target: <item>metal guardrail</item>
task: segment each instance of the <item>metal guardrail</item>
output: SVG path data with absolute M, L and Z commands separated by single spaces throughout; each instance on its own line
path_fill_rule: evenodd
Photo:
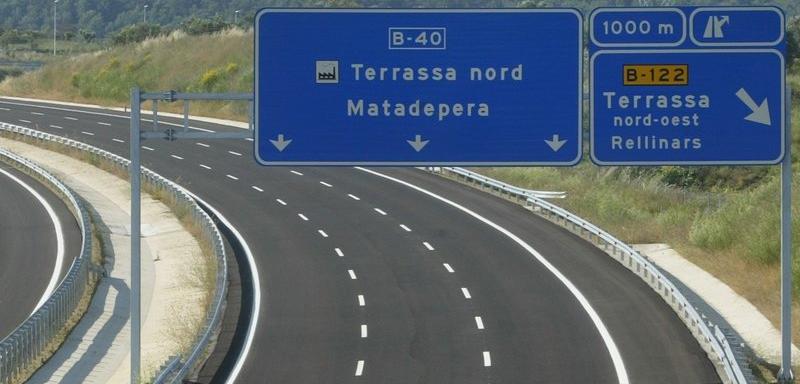
M 493 179 L 467 169 L 461 168 L 445 167 L 446 171 L 457 174 L 461 177 L 477 182 L 488 188 L 492 188 L 499 193 L 507 193 L 519 196 L 523 196 L 535 198 L 548 199 L 562 199 L 566 197 L 566 192 L 561 192 L 541 191 L 525 189 L 500 181 Z M 441 167 L 431 167 L 425 169 L 430 169 L 436 171 L 441 169 Z
M 69 321 L 73 316 L 87 290 L 91 288 L 100 276 L 91 265 L 92 247 L 92 235 L 88 212 L 84 206 L 66 186 L 45 170 L 29 160 L 0 148 L 0 160 L 10 165 L 43 183 L 64 201 L 71 212 L 76 218 L 81 231 L 82 243 L 80 254 L 75 258 L 65 276 L 44 304 L 40 307 L 10 334 L 0 341 L 0 384 L 16 383 L 26 379 L 28 375 L 53 353 L 53 344 L 58 336 L 68 331 Z
M 179 203 L 185 204 L 189 207 L 192 220 L 201 228 L 204 237 L 210 241 L 217 263 L 216 285 L 213 299 L 202 330 L 195 341 L 191 350 L 184 356 L 172 357 L 165 362 L 160 371 L 154 375 L 160 380 L 153 382 L 158 384 L 175 383 L 180 382 L 197 368 L 222 319 L 228 282 L 227 278 L 228 268 L 225 248 L 222 236 L 211 217 L 197 203 L 187 192 L 183 187 L 146 168 L 142 168 L 142 179 L 146 184 L 169 193 Z M 66 147 L 90 153 L 106 161 L 114 167 L 121 171 L 128 172 L 130 161 L 122 157 L 90 145 L 70 139 L 23 127 L 4 123 L 0 123 L 0 130 L 48 142 L 59 144 Z M 17 344 L 24 344 L 28 340 L 24 339 Z
M 533 212 L 566 229 L 586 239 L 612 257 L 647 283 L 673 309 L 708 355 L 724 383 L 729 384 L 743 384 L 756 382 L 748 368 L 744 370 L 720 328 L 702 316 L 673 283 L 651 262 L 632 247 L 591 223 L 564 209 L 537 197 L 531 195 L 516 187 L 509 188 L 507 184 L 462 168 L 445 167 L 424 168 L 429 171 L 454 177 L 466 183 L 476 185 L 483 189 L 489 189 L 517 201 Z

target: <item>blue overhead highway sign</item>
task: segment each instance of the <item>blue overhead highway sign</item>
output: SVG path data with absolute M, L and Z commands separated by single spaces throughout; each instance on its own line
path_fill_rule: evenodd
M 778 164 L 784 156 L 785 102 L 785 52 L 783 14 L 774 7 L 654 8 L 643 13 L 641 9 L 600 9 L 592 15 L 590 74 L 591 90 L 590 119 L 593 162 L 602 165 L 681 165 Z M 684 17 L 674 17 L 677 11 Z
M 577 11 L 548 9 L 468 10 L 345 10 L 323 9 L 264 9 L 256 16 L 255 147 L 257 161 L 266 165 L 573 165 L 581 157 L 582 17 Z

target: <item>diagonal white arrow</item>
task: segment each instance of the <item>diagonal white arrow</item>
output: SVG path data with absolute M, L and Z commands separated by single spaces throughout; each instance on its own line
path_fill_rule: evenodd
M 736 93 L 737 97 L 753 112 L 744 118 L 746 120 L 765 125 L 770 126 L 771 122 L 769 107 L 767 98 L 759 105 L 754 101 L 750 95 L 744 88 L 740 88 Z

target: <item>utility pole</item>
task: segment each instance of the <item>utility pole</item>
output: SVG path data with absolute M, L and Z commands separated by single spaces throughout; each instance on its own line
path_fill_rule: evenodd
M 234 25 L 237 25 L 238 23 L 238 17 L 241 10 L 236 10 L 234 13 Z
M 146 24 L 147 22 L 147 12 L 149 5 L 144 5 L 143 7 L 144 11 L 143 18 L 143 23 Z
M 56 55 L 56 51 L 57 25 L 57 4 L 59 0 L 54 0 L 53 11 L 53 53 L 54 57 Z

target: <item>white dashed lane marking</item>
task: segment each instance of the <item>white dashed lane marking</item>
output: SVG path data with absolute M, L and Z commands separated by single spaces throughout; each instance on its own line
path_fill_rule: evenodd
M 322 237 L 327 238 L 329 237 L 327 233 L 323 230 L 319 229 L 321 230 L 318 230 L 318 232 Z
M 361 327 L 361 338 L 367 338 L 368 336 L 368 328 L 366 324 L 362 324 Z
M 364 367 L 365 363 L 364 360 L 359 360 L 357 363 L 356 371 L 355 372 L 355 376 L 361 376 L 363 375 Z
M 336 254 L 340 257 L 344 257 L 344 255 L 343 251 L 339 248 L 335 248 L 335 250 Z
M 386 212 L 378 208 L 374 208 L 375 212 L 379 213 L 381 215 L 386 216 L 387 214 Z
M 39 116 L 43 116 L 45 114 L 38 112 L 29 112 L 33 115 Z
M 299 176 L 303 176 L 304 174 L 300 172 L 293 170 L 289 171 L 294 174 Z
M 411 232 L 412 230 L 407 226 L 403 224 L 400 224 L 400 227 L 407 232 Z
M 359 197 L 352 194 L 348 194 L 349 197 L 357 201 L 361 200 L 360 199 Z
M 322 181 L 319 182 L 319 183 L 324 186 L 328 187 L 328 188 L 332 187 L 332 185 L 326 182 Z
M 264 190 L 263 189 L 256 186 L 252 186 L 251 188 L 259 192 L 264 192 Z
M 180 156 L 172 154 L 170 156 L 173 158 L 180 160 L 183 160 L 184 158 Z
M 114 138 L 112 138 L 112 141 L 119 143 L 125 143 L 125 141 L 123 140 L 118 139 Z
M 235 176 L 227 174 L 226 173 L 226 177 L 227 177 L 233 180 L 239 180 L 239 178 Z
M 354 270 L 350 269 L 349 268 L 348 273 L 349 275 L 352 280 L 356 280 L 357 278 L 356 274 L 355 274 Z
M 365 300 L 365 299 L 364 295 L 360 295 L 362 294 L 358 295 L 358 302 L 360 307 L 364 307 L 366 305 Z
M 484 330 L 484 325 L 481 317 L 480 316 L 476 316 L 475 319 L 476 325 L 479 330 Z
M 58 129 L 63 129 L 63 127 L 56 125 L 50 125 L 51 128 Z
M 447 263 L 443 263 L 443 265 L 445 268 L 449 273 L 453 273 L 455 272 L 453 268 Z
M 464 294 L 465 299 L 471 299 L 471 295 L 468 289 L 464 287 L 462 288 L 461 289 L 463 296 Z
M 107 126 L 111 126 L 111 124 L 109 123 L 102 122 L 98 122 L 99 125 Z
M 242 154 L 234 151 L 228 151 L 228 153 L 233 155 L 236 156 L 242 156 Z
M 140 148 L 150 151 L 155 151 L 155 149 L 151 148 L 152 147 L 143 146 Z
M 20 119 L 17 121 L 24 123 L 31 123 L 31 121 L 27 120 Z
M 77 121 L 79 119 L 72 117 L 65 117 L 63 118 L 69 120 L 73 121 Z
M 298 216 L 304 221 L 309 221 L 308 217 L 301 213 L 299 213 Z
M 198 142 L 197 141 L 196 145 L 199 146 L 203 147 L 208 148 L 211 146 L 209 145 L 204 143 Z
M 427 242 L 423 242 L 423 244 L 425 247 L 426 248 L 430 251 L 436 250 L 435 249 L 431 244 Z
M 208 170 L 212 170 L 213 169 L 209 166 L 203 164 L 199 164 L 199 166 L 203 168 Z
M 282 205 L 285 206 L 287 205 L 287 203 L 280 199 L 276 199 L 277 202 Z
M 489 351 L 484 351 L 483 353 L 484 367 L 491 367 L 492 363 L 491 359 L 491 355 Z
M 81 132 L 81 133 L 89 136 L 94 136 L 95 134 L 90 132 L 82 131 Z

